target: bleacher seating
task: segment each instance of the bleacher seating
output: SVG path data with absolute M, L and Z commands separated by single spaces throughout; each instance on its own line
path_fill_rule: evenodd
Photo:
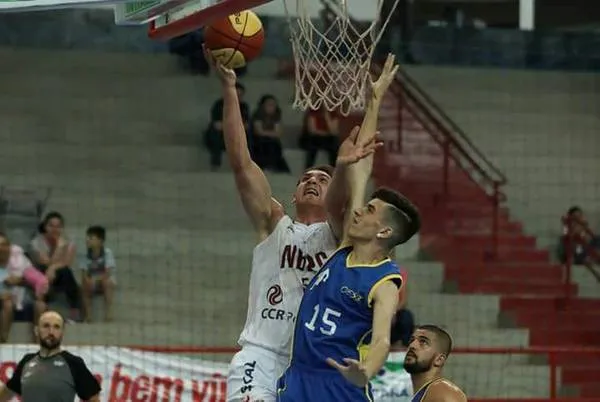
M 210 106 L 218 96 L 219 85 L 214 79 L 191 77 L 179 72 L 170 58 L 162 55 L 131 55 L 72 52 L 17 51 L 2 48 L 0 108 L 3 123 L 0 132 L 0 184 L 53 188 L 48 209 L 61 211 L 66 216 L 68 232 L 81 248 L 86 225 L 103 224 L 108 228 L 108 245 L 115 251 L 118 265 L 115 322 L 107 323 L 77 324 L 68 329 L 68 342 L 81 344 L 233 346 L 245 319 L 250 256 L 254 238 L 237 198 L 229 171 L 209 173 L 207 159 L 199 144 Z M 557 331 L 547 338 L 548 326 L 529 330 L 526 315 L 546 310 L 542 303 L 530 306 L 516 297 L 539 288 L 550 289 L 561 286 L 558 267 L 550 265 L 548 251 L 536 249 L 535 239 L 524 235 L 518 222 L 503 211 L 504 266 L 487 265 L 480 253 L 469 259 L 447 251 L 458 244 L 478 244 L 481 250 L 488 243 L 477 236 L 432 241 L 429 254 L 445 262 L 405 261 L 410 276 L 409 307 L 415 312 L 418 322 L 431 322 L 450 326 L 458 347 L 524 347 L 560 339 L 568 334 Z M 547 362 L 532 361 L 527 355 L 459 354 L 452 357 L 448 372 L 473 398 L 548 397 L 550 376 Z M 401 156 L 407 173 L 419 169 L 418 160 L 440 158 L 427 133 L 413 121 L 412 129 L 402 138 L 410 155 Z M 250 106 L 267 89 L 285 102 L 291 98 L 291 84 L 264 76 L 277 66 L 268 63 L 245 80 Z M 271 175 L 274 194 L 288 205 L 295 182 L 288 176 Z M 423 205 L 423 213 L 438 217 L 426 183 L 407 194 Z M 573 291 L 598 295 L 585 283 L 587 278 L 575 271 Z M 465 178 L 458 173 L 454 179 L 475 201 L 470 206 L 478 205 L 477 189 L 463 182 Z M 302 153 L 288 148 L 286 155 L 296 173 L 302 165 Z M 489 209 L 481 204 L 469 221 L 489 218 Z M 21 340 L 26 327 L 15 326 L 11 340 Z M 436 231 L 431 219 L 425 222 L 424 237 Z M 289 125 L 299 125 L 298 114 L 287 113 Z M 387 108 L 384 115 L 393 120 L 397 109 Z M 531 268 L 522 271 L 515 261 L 526 261 Z M 522 259 L 513 259 L 517 243 Z M 456 207 L 457 217 L 469 208 Z M 510 291 L 520 282 L 525 290 Z M 576 301 L 575 306 L 597 302 Z M 538 275 L 537 280 L 526 281 L 532 275 Z M 509 190 L 509 201 L 517 192 Z

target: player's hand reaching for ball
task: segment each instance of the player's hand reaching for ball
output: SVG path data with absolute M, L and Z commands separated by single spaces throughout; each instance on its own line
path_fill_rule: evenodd
M 376 81 L 371 81 L 372 95 L 376 100 L 381 100 L 395 77 L 399 67 L 395 62 L 395 57 L 393 54 L 389 54 L 384 65 L 381 73 L 379 77 Z
M 342 143 L 339 148 L 336 164 L 343 166 L 352 164 L 371 155 L 379 148 L 384 144 L 379 139 L 377 134 L 364 144 L 357 143 L 357 138 L 361 127 L 355 126 L 349 135 Z
M 351 383 L 358 387 L 366 387 L 369 381 L 369 377 L 365 366 L 360 362 L 356 360 L 348 358 L 344 358 L 343 361 L 347 365 L 343 365 L 330 358 L 325 361 L 332 367 L 336 369 Z
M 203 51 L 206 59 L 213 68 L 218 74 L 223 86 L 228 86 L 232 87 L 235 86 L 237 77 L 235 71 L 231 69 L 226 67 L 209 52 L 203 44 Z

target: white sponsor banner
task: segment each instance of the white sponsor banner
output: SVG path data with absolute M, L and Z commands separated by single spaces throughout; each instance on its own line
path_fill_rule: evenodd
M 391 352 L 385 365 L 380 373 L 372 382 L 373 387 L 374 399 L 379 402 L 410 402 L 413 393 L 410 375 L 404 370 L 403 365 L 405 352 Z
M 148 402 L 224 402 L 226 395 L 226 378 L 228 365 L 224 363 L 212 362 L 184 357 L 180 355 L 139 351 L 126 348 L 94 346 L 67 347 L 70 352 L 83 358 L 90 370 L 100 382 L 102 387 L 101 400 L 107 402 L 143 401 Z M 396 352 L 391 354 L 382 372 L 373 382 L 376 400 L 383 402 L 409 402 L 411 393 L 410 376 L 401 368 L 405 352 Z M 0 350 L 0 380 L 4 383 L 11 377 L 18 361 L 26 354 L 38 350 L 32 345 L 1 345 Z

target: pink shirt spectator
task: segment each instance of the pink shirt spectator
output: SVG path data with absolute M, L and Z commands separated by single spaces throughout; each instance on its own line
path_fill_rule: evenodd
M 10 257 L 6 268 L 8 275 L 22 277 L 28 285 L 32 287 L 38 297 L 42 296 L 48 291 L 48 282 L 46 276 L 35 268 L 29 259 L 26 257 L 22 248 L 11 244 Z

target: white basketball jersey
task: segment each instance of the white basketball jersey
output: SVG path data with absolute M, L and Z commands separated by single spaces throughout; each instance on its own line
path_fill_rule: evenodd
M 253 254 L 247 317 L 245 325 L 239 339 L 239 345 L 250 344 L 259 346 L 279 354 L 289 355 L 291 338 L 297 313 L 303 293 L 303 289 L 335 250 L 337 246 L 333 232 L 327 222 L 307 225 L 295 222 L 286 214 L 278 223 L 269 237 L 255 247 Z

